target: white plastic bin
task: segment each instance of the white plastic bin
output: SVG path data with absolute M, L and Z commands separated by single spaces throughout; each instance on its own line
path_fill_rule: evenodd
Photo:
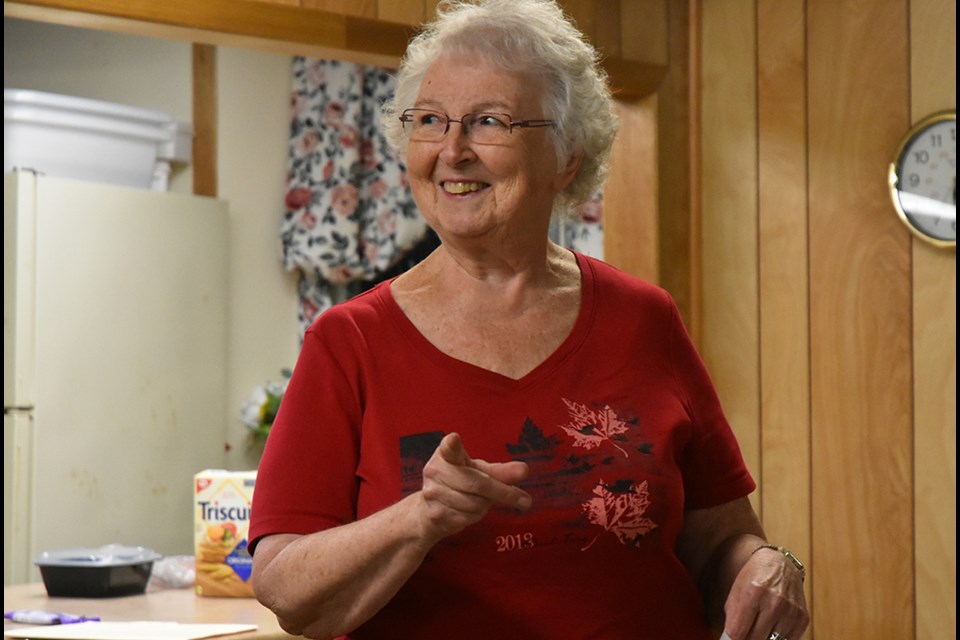
M 4 172 L 28 168 L 47 175 L 166 191 L 171 162 L 187 163 L 191 160 L 193 128 L 165 113 L 109 102 L 29 90 L 4 89 Z

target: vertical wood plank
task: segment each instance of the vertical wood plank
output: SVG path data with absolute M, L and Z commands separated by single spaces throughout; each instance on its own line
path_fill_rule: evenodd
M 914 238 L 913 243 L 913 325 L 914 354 L 915 494 L 916 638 L 953 637 L 956 633 L 956 278 L 956 252 L 935 249 Z M 927 114 L 956 106 L 956 3 L 952 0 L 912 0 L 910 4 L 911 121 L 915 122 Z
M 907 121 L 907 0 L 850 1 L 808 0 L 808 45 L 811 332 L 812 516 L 814 562 L 825 575 L 814 581 L 815 633 L 822 638 L 913 638 L 914 596 L 913 563 L 908 541 L 912 539 L 912 393 L 910 327 L 910 239 L 892 215 L 885 180 L 887 162 Z
M 761 510 L 763 523 L 769 538 L 792 549 L 809 564 L 808 601 L 812 608 L 810 589 L 816 577 L 811 557 L 810 500 L 809 334 L 807 229 L 805 13 L 803 0 L 783 0 L 777 3 L 759 2 L 757 6 L 758 60 L 760 346 L 762 464 L 761 469 Z
M 604 259 L 624 271 L 652 282 L 658 282 L 657 223 L 657 97 L 652 96 L 638 102 L 617 102 L 617 111 L 620 121 L 620 130 L 611 152 L 610 171 L 604 187 Z
M 696 137 L 692 123 L 691 78 L 694 74 L 690 49 L 690 12 L 687 2 L 671 2 L 667 16 L 668 56 L 670 63 L 658 94 L 657 125 L 659 173 L 657 189 L 659 202 L 658 237 L 659 266 L 658 271 L 660 284 L 671 293 L 695 341 L 699 341 L 699 333 L 695 330 L 692 297 L 692 250 L 694 237 L 693 205 L 695 201 L 692 167 L 696 156 L 694 142 Z
M 194 194 L 216 197 L 218 192 L 217 141 L 217 95 L 216 46 L 193 43 L 192 47 L 193 69 L 193 120 L 194 134 L 192 155 Z
M 702 3 L 701 114 L 702 134 L 702 289 L 703 331 L 701 351 L 714 380 L 727 415 L 738 438 L 748 466 L 753 473 L 759 472 L 759 378 L 757 226 L 757 155 L 755 41 L 756 15 L 753 0 L 712 0 Z
M 591 39 L 595 47 L 602 52 L 604 56 L 622 57 L 621 34 L 621 13 L 620 0 L 605 0 L 594 4 L 594 27 Z
M 702 148 L 703 144 L 702 127 L 702 95 L 700 79 L 702 75 L 702 0 L 688 0 L 689 86 L 690 166 L 690 183 L 692 191 L 690 205 L 690 325 L 691 335 L 696 345 L 702 345 L 703 328 L 702 291 L 703 272 L 702 229 Z M 671 17 L 671 29 L 674 21 Z
M 620 0 L 619 28 L 620 34 L 620 49 L 622 57 L 631 60 L 637 60 L 664 65 L 671 61 L 668 37 L 668 19 L 671 4 L 683 12 L 684 4 L 667 0 Z M 680 61 L 673 60 L 675 66 L 682 66 Z M 604 3 L 602 11 L 611 11 Z
M 915 446 L 915 530 L 917 626 L 916 638 L 954 637 L 956 628 L 956 318 L 956 255 L 914 240 L 914 250 Z
M 573 19 L 578 29 L 586 35 L 590 42 L 596 46 L 596 42 L 594 38 L 596 11 L 596 0 L 561 0 L 559 3 L 569 17 Z
M 436 8 L 437 4 L 436 0 L 423 0 L 424 6 L 424 22 L 433 20 L 436 16 Z

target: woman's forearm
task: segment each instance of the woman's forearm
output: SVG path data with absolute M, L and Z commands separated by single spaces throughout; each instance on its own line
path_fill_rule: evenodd
M 698 585 L 703 597 L 708 618 L 712 624 L 722 625 L 725 600 L 739 572 L 747 561 L 750 553 L 765 541 L 762 527 L 748 499 L 742 498 L 718 506 L 687 512 L 685 516 L 685 525 L 678 540 L 677 553 Z
M 255 553 L 253 584 L 258 599 L 275 613 L 282 628 L 289 632 L 313 638 L 332 638 L 348 632 L 363 623 L 385 605 L 417 569 L 436 540 L 428 540 L 420 523 L 416 503 L 421 494 L 414 494 L 392 506 L 359 521 L 306 536 L 275 535 L 262 539 Z
M 774 630 L 787 638 L 799 637 L 809 622 L 803 591 L 803 569 L 789 556 L 766 544 L 763 530 L 746 497 L 716 507 L 688 512 L 684 529 L 678 540 L 677 552 L 698 584 L 703 595 L 708 622 L 718 630 L 724 629 L 731 638 L 768 637 Z
M 756 532 L 741 532 L 731 536 L 719 546 L 705 567 L 699 584 L 704 600 L 709 622 L 716 627 L 722 627 L 724 619 L 724 606 L 733 585 L 741 570 L 756 549 L 766 541 Z

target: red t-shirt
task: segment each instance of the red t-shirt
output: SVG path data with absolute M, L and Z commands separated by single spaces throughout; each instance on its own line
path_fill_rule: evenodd
M 311 326 L 260 465 L 253 505 L 250 540 L 274 533 L 309 533 L 344 524 L 382 509 L 421 487 L 423 467 L 445 433 L 458 431 L 470 456 L 491 461 L 524 460 L 530 465 L 530 477 L 521 485 L 534 499 L 528 512 L 496 507 L 482 521 L 439 543 L 391 602 L 349 637 L 358 639 L 539 638 L 657 639 L 713 637 L 705 625 L 699 592 L 673 551 L 685 510 L 715 506 L 749 494 L 755 488 L 706 371 L 685 330 L 672 299 L 663 290 L 625 274 L 600 261 L 576 254 L 582 273 L 581 309 L 573 330 L 553 354 L 523 378 L 515 380 L 444 355 L 423 337 L 394 302 L 387 282 L 326 312 Z

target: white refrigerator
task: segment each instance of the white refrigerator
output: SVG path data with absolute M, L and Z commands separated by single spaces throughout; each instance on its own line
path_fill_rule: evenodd
M 4 174 L 4 584 L 40 580 L 32 561 L 41 551 L 116 543 L 147 546 L 164 555 L 193 554 L 192 476 L 202 469 L 223 467 L 226 420 L 227 261 L 228 212 L 226 203 L 217 199 L 37 176 L 30 171 Z

